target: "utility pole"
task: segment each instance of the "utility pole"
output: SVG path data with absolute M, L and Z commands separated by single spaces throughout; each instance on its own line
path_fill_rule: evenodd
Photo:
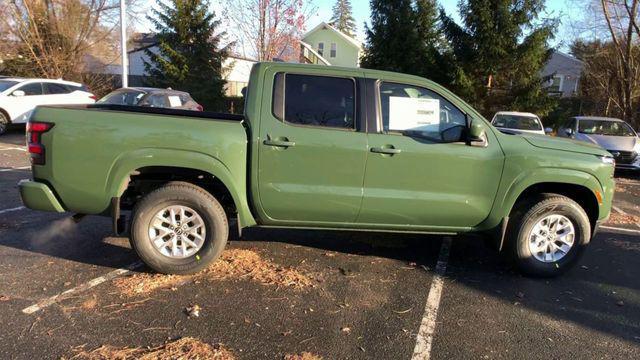
M 128 87 L 128 66 L 127 45 L 126 22 L 126 5 L 125 0 L 120 0 L 120 14 L 121 36 L 121 53 L 122 75 L 122 87 L 124 88 Z

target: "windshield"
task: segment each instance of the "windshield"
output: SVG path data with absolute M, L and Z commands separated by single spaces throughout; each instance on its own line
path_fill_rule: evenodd
M 626 123 L 622 121 L 591 120 L 579 120 L 578 129 L 579 132 L 585 134 L 601 135 L 614 136 L 635 136 L 633 129 Z
M 144 96 L 145 92 L 133 90 L 118 90 L 111 93 L 100 99 L 97 103 L 105 104 L 124 105 L 131 105 L 129 106 L 137 105 Z
M 8 89 L 17 84 L 19 83 L 15 81 L 4 80 L 0 80 L 0 92 L 2 92 Z
M 522 130 L 534 130 L 538 131 L 542 130 L 542 126 L 539 119 L 535 117 L 519 115 L 510 115 L 500 114 L 496 115 L 492 123 L 496 127 L 513 129 Z

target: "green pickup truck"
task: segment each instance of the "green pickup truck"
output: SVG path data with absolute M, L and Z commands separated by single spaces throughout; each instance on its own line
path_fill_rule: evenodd
M 133 247 L 146 264 L 158 272 L 180 274 L 198 272 L 221 255 L 229 235 L 229 219 L 236 219 L 238 228 L 261 227 L 362 230 L 434 234 L 481 233 L 528 275 L 555 276 L 575 263 L 602 222 L 609 216 L 614 190 L 614 161 L 610 154 L 597 146 L 544 136 L 500 132 L 470 106 L 443 87 L 423 78 L 382 71 L 281 63 L 261 63 L 253 66 L 247 91 L 244 115 L 102 105 L 79 107 L 38 107 L 27 126 L 27 142 L 33 166 L 33 180 L 20 183 L 21 198 L 29 209 L 112 216 L 115 232 L 129 232 Z

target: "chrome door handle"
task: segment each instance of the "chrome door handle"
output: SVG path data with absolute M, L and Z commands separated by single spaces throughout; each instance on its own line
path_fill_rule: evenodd
M 391 148 L 372 147 L 370 150 L 370 151 L 374 153 L 387 154 L 392 155 L 401 153 L 401 149 Z

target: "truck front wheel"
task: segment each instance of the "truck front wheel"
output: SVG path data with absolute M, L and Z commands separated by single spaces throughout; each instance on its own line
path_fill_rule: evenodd
M 507 239 L 508 253 L 515 264 L 525 274 L 544 277 L 551 277 L 559 275 L 571 267 L 583 253 L 591 238 L 591 230 L 589 218 L 583 208 L 570 198 L 556 194 L 542 194 L 538 197 L 526 200 L 519 204 L 512 215 L 507 232 Z
M 202 270 L 219 257 L 225 247 L 228 237 L 228 224 L 226 214 L 219 202 L 208 192 L 201 188 L 186 182 L 171 182 L 151 192 L 138 202 L 134 208 L 131 232 L 131 243 L 138 255 L 149 267 L 158 272 L 168 274 L 190 274 Z

